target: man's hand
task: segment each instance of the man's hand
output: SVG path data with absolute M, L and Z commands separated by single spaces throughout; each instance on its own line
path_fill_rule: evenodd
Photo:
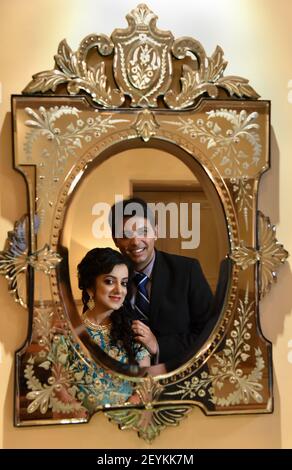
M 151 355 L 153 355 L 157 354 L 158 350 L 158 343 L 156 338 L 149 327 L 139 320 L 134 320 L 132 323 L 132 329 L 135 335 L 135 339 L 136 341 L 141 343 L 142 344 L 147 348 Z

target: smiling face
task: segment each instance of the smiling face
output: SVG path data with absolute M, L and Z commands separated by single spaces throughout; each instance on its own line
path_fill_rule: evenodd
M 124 263 L 119 265 L 115 265 L 111 272 L 107 274 L 102 274 L 97 276 L 95 284 L 95 294 L 94 292 L 95 309 L 94 309 L 96 313 L 101 313 L 105 311 L 111 310 L 115 310 L 119 309 L 122 305 L 124 301 L 125 297 L 127 293 L 128 273 L 128 268 Z
M 116 245 L 124 255 L 128 256 L 133 263 L 136 270 L 139 271 L 146 267 L 154 256 L 154 247 L 157 237 L 156 226 L 154 229 L 148 219 L 141 217 L 124 218 L 124 228 L 122 237 L 114 239 Z

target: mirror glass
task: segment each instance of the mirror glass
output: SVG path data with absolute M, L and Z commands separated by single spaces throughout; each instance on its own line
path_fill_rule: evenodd
M 68 250 L 68 266 L 72 295 L 79 314 L 82 319 L 82 307 L 81 292 L 78 287 L 77 265 L 89 250 L 96 247 L 110 247 L 116 249 L 108 223 L 108 211 L 116 201 L 133 196 L 139 197 L 158 208 L 159 203 L 161 212 L 156 212 L 156 219 L 158 223 L 158 238 L 155 244 L 156 250 L 198 259 L 211 289 L 215 295 L 221 261 L 229 251 L 228 235 L 224 220 L 223 210 L 218 214 L 218 203 L 215 192 L 211 190 L 211 185 L 205 182 L 198 165 L 193 159 L 183 161 L 177 156 L 167 151 L 152 147 L 147 148 L 134 148 L 119 152 L 97 164 L 89 166 L 72 194 L 67 210 L 61 237 L 61 245 Z M 165 212 L 162 208 L 169 208 Z

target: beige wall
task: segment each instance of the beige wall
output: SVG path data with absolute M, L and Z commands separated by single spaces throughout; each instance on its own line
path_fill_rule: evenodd
M 192 36 L 201 41 L 210 55 L 220 43 L 229 62 L 228 73 L 248 77 L 262 98 L 272 100 L 272 123 L 273 129 L 271 155 L 272 169 L 263 177 L 259 205 L 277 226 L 278 239 L 292 253 L 292 207 L 291 203 L 292 145 L 292 103 L 288 99 L 288 83 L 292 78 L 292 2 L 288 0 L 181 0 L 177 3 L 166 0 L 152 0 L 147 3 L 159 16 L 158 26 L 172 31 L 176 37 L 184 35 Z M 0 178 L 0 248 L 2 250 L 7 231 L 25 211 L 25 186 L 20 176 L 12 170 L 10 111 L 10 94 L 20 93 L 29 80 L 32 74 L 52 67 L 54 54 L 61 39 L 66 38 L 73 49 L 77 49 L 80 39 L 92 32 L 110 34 L 114 28 L 126 25 L 124 17 L 138 2 L 127 0 L 25 0 L 0 0 L 0 81 L 2 85 L 2 101 L 0 105 Z M 264 447 L 269 448 L 292 447 L 292 317 L 291 270 L 288 263 L 280 270 L 278 283 L 262 303 L 260 313 L 263 332 L 274 345 L 274 378 L 275 412 L 271 415 L 205 417 L 198 408 L 176 428 L 168 428 L 156 439 L 154 446 L 158 448 L 203 448 Z M 14 303 L 8 293 L 5 279 L 0 278 L 0 350 L 1 354 L 0 373 L 0 447 L 7 448 L 27 447 L 34 448 L 82 447 L 87 448 L 149 448 L 133 431 L 121 432 L 101 415 L 95 415 L 88 425 L 42 427 L 15 429 L 13 425 L 13 355 L 25 340 L 27 328 L 27 313 Z

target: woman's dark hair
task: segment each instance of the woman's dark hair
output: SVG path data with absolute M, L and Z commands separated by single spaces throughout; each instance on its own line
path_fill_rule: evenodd
M 88 309 L 87 304 L 89 297 L 87 289 L 95 290 L 95 281 L 97 276 L 110 273 L 114 267 L 114 266 L 123 264 L 128 267 L 130 281 L 133 273 L 133 268 L 130 260 L 117 251 L 110 248 L 94 248 L 88 252 L 78 265 L 78 286 L 82 291 L 83 313 Z M 130 364 L 137 364 L 135 358 L 135 354 L 133 346 L 134 342 L 134 338 L 131 326 L 131 320 L 130 315 L 125 307 L 121 307 L 120 309 L 113 312 L 110 317 L 111 321 L 111 342 L 113 346 L 119 341 L 122 343 L 127 353 Z

